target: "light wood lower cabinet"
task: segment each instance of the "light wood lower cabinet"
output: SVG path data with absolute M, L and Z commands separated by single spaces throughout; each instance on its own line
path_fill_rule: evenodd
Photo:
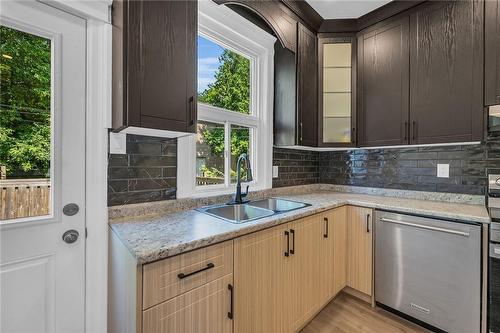
M 346 286 L 347 262 L 347 208 L 346 206 L 325 212 L 320 215 L 320 220 L 322 235 L 320 242 L 320 268 L 319 280 L 320 297 L 320 306 L 326 303 Z
M 109 317 L 109 332 L 178 333 L 216 333 L 250 333 L 259 332 L 280 333 L 297 332 L 325 305 L 343 289 L 348 286 L 366 295 L 372 295 L 372 209 L 344 206 L 224 242 L 144 265 L 136 263 L 128 251 L 112 232 L 110 239 L 110 252 Z
M 292 296 L 292 325 L 290 331 L 296 331 L 302 327 L 309 319 L 313 317 L 321 305 L 320 300 L 321 291 L 319 287 L 321 262 L 320 246 L 323 236 L 318 214 L 292 222 L 291 231 L 291 255 L 292 273 L 286 278 L 292 280 L 292 289 L 289 291 Z
M 290 234 L 291 223 L 278 226 L 234 239 L 234 265 L 235 301 L 234 331 L 240 333 L 269 332 L 288 332 L 292 321 L 291 313 L 292 309 L 292 297 L 293 285 L 289 276 L 291 275 Z
M 334 246 L 333 255 L 333 291 L 330 295 L 332 296 L 336 295 L 347 285 L 347 234 L 348 230 L 347 225 L 347 207 L 345 206 L 332 211 L 331 214 L 333 222 L 332 228 L 333 248 Z
M 232 273 L 206 284 L 144 311 L 143 314 L 143 333 L 231 333 L 233 324 L 230 316 L 233 279 Z
M 279 226 L 234 239 L 235 324 L 234 331 L 239 333 L 254 332 L 297 332 L 332 298 L 346 286 L 347 252 L 347 207 L 341 207 L 330 211 L 304 218 Z
M 348 237 L 347 252 L 348 256 L 347 285 L 352 288 L 369 296 L 372 296 L 372 286 L 373 264 L 372 256 L 373 252 L 373 226 L 372 222 L 373 214 L 372 209 L 353 206 L 348 206 L 348 220 L 347 218 Z

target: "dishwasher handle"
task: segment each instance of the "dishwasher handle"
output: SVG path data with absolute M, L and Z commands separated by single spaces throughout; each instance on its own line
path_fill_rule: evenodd
M 462 231 L 444 228 L 425 225 L 414 223 L 402 221 L 386 218 L 380 218 L 380 221 L 385 222 L 396 224 L 413 227 L 429 230 L 441 232 L 468 237 L 471 235 L 469 234 L 471 233 Z

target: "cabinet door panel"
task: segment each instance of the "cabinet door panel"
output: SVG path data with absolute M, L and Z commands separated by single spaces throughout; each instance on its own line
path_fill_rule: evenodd
M 232 273 L 219 279 L 192 290 L 177 297 L 148 309 L 143 312 L 143 333 L 183 333 L 187 332 L 198 333 L 232 333 L 232 320 L 227 316 L 230 309 L 231 294 L 228 285 L 232 285 Z
M 371 296 L 372 292 L 372 273 L 373 269 L 372 258 L 372 210 L 367 208 L 349 206 L 348 213 L 348 271 L 347 282 L 348 286 L 365 294 Z
M 319 219 L 319 215 L 315 215 L 298 220 L 292 224 L 292 244 L 293 254 L 291 255 L 292 259 L 293 274 L 290 276 L 293 280 L 293 285 L 290 291 L 293 296 L 293 314 L 291 318 L 293 323 L 292 327 L 292 331 L 296 331 L 306 323 L 316 312 L 319 308 L 320 304 L 320 291 L 319 284 L 320 262 L 320 255 L 321 225 Z
M 234 326 L 235 331 L 240 333 L 267 332 L 290 332 L 291 315 L 291 295 L 292 291 L 291 284 L 291 256 L 285 257 L 284 253 L 287 248 L 287 237 L 283 234 L 290 229 L 291 223 L 283 225 L 234 239 L 234 280 L 235 284 L 234 295 L 235 307 Z
M 318 146 L 329 147 L 342 147 L 355 146 L 356 142 L 356 83 L 357 79 L 356 70 L 356 40 L 353 33 L 343 34 L 332 33 L 323 35 L 318 41 L 318 118 Z
M 485 4 L 485 105 L 489 105 L 500 104 L 500 1 L 496 0 L 488 0 Z
M 483 1 L 473 0 L 466 1 L 442 1 L 426 3 L 410 17 L 410 71 L 410 89 L 411 101 L 410 105 L 411 135 L 410 142 L 416 144 L 481 140 L 483 124 L 483 5 Z
M 333 282 L 333 296 L 339 293 L 347 284 L 347 249 L 348 251 L 347 242 L 347 207 L 336 208 L 333 212 L 333 224 L 332 233 L 334 248 L 334 254 L 333 267 L 334 271 Z
M 398 145 L 408 143 L 409 93 L 409 17 L 404 17 L 358 37 L 359 98 L 360 116 L 360 138 L 362 146 Z
M 153 117 L 170 120 L 174 126 L 173 130 L 186 129 L 194 117 L 195 98 L 196 66 L 197 6 L 196 1 L 141 1 L 141 14 L 140 55 L 140 104 L 142 116 Z M 147 125 L 154 126 L 154 122 L 149 121 Z
M 317 44 L 316 35 L 298 22 L 297 45 L 297 112 L 299 121 L 298 128 L 298 140 L 299 144 L 309 146 L 316 146 L 318 141 L 317 122 L 317 114 L 318 110 L 317 97 Z
M 320 307 L 325 304 L 341 290 L 346 286 L 346 272 L 347 267 L 346 263 L 347 249 L 347 207 L 340 207 L 320 215 L 321 232 L 320 249 L 320 271 L 319 275 L 320 279 L 319 285 L 320 291 Z

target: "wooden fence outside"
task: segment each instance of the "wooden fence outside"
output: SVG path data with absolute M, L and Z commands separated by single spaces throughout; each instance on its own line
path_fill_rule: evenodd
M 50 186 L 50 179 L 18 179 L 14 180 L 0 180 L 0 220 L 5 220 L 18 218 L 48 215 L 50 212 L 51 195 Z
M 200 186 L 203 185 L 211 185 L 224 183 L 224 178 L 203 177 L 196 177 L 196 185 Z

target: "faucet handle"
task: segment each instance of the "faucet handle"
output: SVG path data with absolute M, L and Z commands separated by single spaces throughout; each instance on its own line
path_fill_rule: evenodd
M 242 192 L 241 197 L 246 197 L 248 194 L 249 188 L 249 184 L 248 186 L 247 184 L 245 193 L 243 193 Z

